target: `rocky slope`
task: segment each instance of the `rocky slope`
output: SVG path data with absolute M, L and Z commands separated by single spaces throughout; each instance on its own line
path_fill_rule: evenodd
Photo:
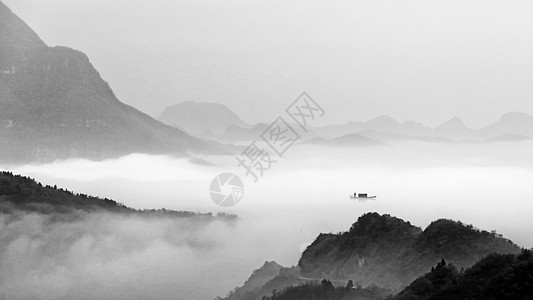
M 134 108 L 119 101 L 108 84 L 103 80 L 86 55 L 81 52 L 65 47 L 48 47 L 34 31 L 0 2 L 0 156 L 3 161 L 46 161 L 58 158 L 83 157 L 98 159 L 117 156 L 134 152 L 147 153 L 168 153 L 178 155 L 185 155 L 190 152 L 224 153 L 217 145 L 194 138 L 177 129 L 159 122 Z
M 475 229 L 470 225 L 466 225 L 455 221 L 443 219 L 432 222 L 424 231 L 403 220 L 387 215 L 380 215 L 376 213 L 362 215 L 349 231 L 339 234 L 322 234 L 305 250 L 298 264 L 303 276 L 318 278 L 352 279 L 357 283 L 363 285 L 375 284 L 384 287 L 394 289 L 400 289 L 422 274 L 442 258 L 453 262 L 459 267 L 469 267 L 481 258 L 493 252 L 504 253 L 518 253 L 521 249 L 510 241 L 492 233 Z
M 281 291 L 289 287 L 304 284 L 319 284 L 324 279 L 328 279 L 336 286 L 346 286 L 350 280 L 357 286 L 367 287 L 374 285 L 395 292 L 400 291 L 443 259 L 454 262 L 456 268 L 468 268 L 484 257 L 492 253 L 511 254 L 519 253 L 522 249 L 498 234 L 476 229 L 471 225 L 466 225 L 460 222 L 444 219 L 434 221 L 424 230 L 396 217 L 374 213 L 369 213 L 360 217 L 347 232 L 335 234 L 320 234 L 312 244 L 303 252 L 297 267 L 281 268 L 278 275 L 269 274 L 270 280 L 261 287 L 249 288 L 244 287 L 234 290 L 245 289 L 246 293 L 230 293 L 226 300 L 257 300 L 264 296 L 270 297 L 273 290 Z

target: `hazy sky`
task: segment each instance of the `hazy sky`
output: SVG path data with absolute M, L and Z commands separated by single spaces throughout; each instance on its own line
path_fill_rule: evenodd
M 533 112 L 533 83 L 533 21 L 531 17 L 533 1 L 456 0 L 436 1 L 420 0 L 306 1 L 248 0 L 223 1 L 161 0 L 2 0 L 30 25 L 50 45 L 65 45 L 85 52 L 122 101 L 132 105 L 156 117 L 166 106 L 188 100 L 218 102 L 226 104 L 248 122 L 273 120 L 302 90 L 307 90 L 327 111 L 327 123 L 345 122 L 351 119 L 364 120 L 383 114 L 391 115 L 401 121 L 414 119 L 434 126 L 456 115 L 464 118 L 467 124 L 477 128 L 497 119 L 502 114 L 509 111 Z

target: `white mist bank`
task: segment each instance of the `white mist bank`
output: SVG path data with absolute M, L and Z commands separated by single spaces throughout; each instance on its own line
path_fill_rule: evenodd
M 254 241 L 254 232 L 242 229 L 255 226 L 232 226 L 218 220 L 209 224 L 195 224 L 188 220 L 163 218 L 159 219 L 115 215 L 104 213 L 94 213 L 74 222 L 52 222 L 46 217 L 30 214 L 15 222 L 7 222 L 6 217 L 0 217 L 0 264 L 0 295 L 9 299 L 212 299 L 215 295 L 234 286 L 235 281 L 234 274 L 244 274 L 250 271 L 248 262 L 262 263 L 263 255 L 261 248 L 267 246 Z
M 21 252 L 29 257 L 36 256 L 36 267 L 24 263 L 26 278 L 37 278 L 26 290 L 36 292 L 48 282 L 57 284 L 53 290 L 69 293 L 79 289 L 89 295 L 121 297 L 141 295 L 145 298 L 170 295 L 175 299 L 211 299 L 224 294 L 247 278 L 251 272 L 266 260 L 275 260 L 284 265 L 296 264 L 301 250 L 321 232 L 345 231 L 363 213 L 373 211 L 395 215 L 423 228 L 440 217 L 460 220 L 486 230 L 495 230 L 524 247 L 533 247 L 531 214 L 533 189 L 533 155 L 531 142 L 516 143 L 459 145 L 412 143 L 384 148 L 344 149 L 297 146 L 288 151 L 287 156 L 278 160 L 259 182 L 255 183 L 238 168 L 234 157 L 203 157 L 217 166 L 194 165 L 185 160 L 161 156 L 133 155 L 114 160 L 95 162 L 83 160 L 60 161 L 52 164 L 11 167 L 11 171 L 33 177 L 44 184 L 55 184 L 73 191 L 112 198 L 131 207 L 238 213 L 242 220 L 234 227 L 217 226 L 189 232 L 182 228 L 165 225 L 165 221 L 115 220 L 106 228 L 93 226 L 98 218 L 104 224 L 111 222 L 103 216 L 95 216 L 82 223 L 56 228 L 30 229 L 40 234 L 27 234 L 17 230 L 22 239 L 11 246 L 50 244 L 60 232 L 79 232 L 78 242 L 54 245 L 68 254 L 70 258 L 52 256 L 44 260 L 40 252 Z M 223 209 L 211 202 L 208 190 L 211 179 L 220 172 L 234 172 L 244 180 L 245 192 L 243 200 L 235 208 Z M 354 192 L 377 194 L 378 200 L 355 204 L 347 195 Z M 198 239 L 206 248 L 174 243 L 182 240 L 182 236 Z M 31 277 L 35 274 L 45 274 L 54 268 L 58 269 L 45 277 Z M 18 279 L 15 275 L 3 273 L 3 278 Z M 12 229 L 3 227 L 3 236 Z M 161 231 L 174 233 L 163 237 Z M 33 224 L 26 220 L 22 228 Z M 125 287 L 125 294 L 116 294 Z M 16 262 L 18 257 L 8 259 Z

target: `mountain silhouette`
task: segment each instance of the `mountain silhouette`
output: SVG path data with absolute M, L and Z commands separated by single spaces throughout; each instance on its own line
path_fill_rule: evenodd
M 305 250 L 299 262 L 303 277 L 320 277 L 326 274 L 331 278 L 344 279 L 354 278 L 359 283 L 363 285 L 375 284 L 387 288 L 398 289 L 406 285 L 425 272 L 438 260 L 442 258 L 452 261 L 459 267 L 469 267 L 481 258 L 492 252 L 507 253 L 517 253 L 521 249 L 510 241 L 485 231 L 480 231 L 472 227 L 455 221 L 443 219 L 432 222 L 424 231 L 403 220 L 387 215 L 380 215 L 376 213 L 362 215 L 349 231 L 341 234 L 327 234 L 321 235 Z
M 465 125 L 462 119 L 458 117 L 454 117 L 435 128 L 431 128 L 415 121 L 408 121 L 401 123 L 388 116 L 380 116 L 365 122 L 352 121 L 345 124 L 330 125 L 326 126 L 313 128 L 314 132 L 324 139 L 329 139 L 354 134 L 358 134 L 370 138 L 386 142 L 415 141 L 420 141 L 436 143 L 453 142 L 511 142 L 521 141 L 529 138 L 533 138 L 533 116 L 524 113 L 513 112 L 502 115 L 501 119 L 479 130 L 472 129 Z
M 472 138 L 475 133 L 475 131 L 466 126 L 461 118 L 455 117 L 446 122 L 439 126 L 434 129 L 435 133 L 440 136 L 453 139 L 467 139 Z
M 0 153 L 3 161 L 46 161 L 58 158 L 83 157 L 98 159 L 113 157 L 135 152 L 160 154 L 167 153 L 183 156 L 189 152 L 218 153 L 225 152 L 215 144 L 192 137 L 180 130 L 164 124 L 154 119 L 134 108 L 119 101 L 108 84 L 103 80 L 86 55 L 81 52 L 65 47 L 48 47 L 33 30 L 29 27 L 0 1 Z
M 194 136 L 200 136 L 205 134 L 212 135 L 222 134 L 229 126 L 236 126 L 244 128 L 251 127 L 243 121 L 240 117 L 223 104 L 187 101 L 166 108 L 159 117 L 159 120 L 166 124 L 176 127 Z
M 266 300 L 356 300 L 360 299 L 371 300 L 439 300 L 462 299 L 486 299 L 490 300 L 503 299 L 530 299 L 533 294 L 533 285 L 531 284 L 533 276 L 533 250 L 523 249 L 520 254 L 490 254 L 477 262 L 472 267 L 465 269 L 458 269 L 452 262 L 442 259 L 427 273 L 413 281 L 410 285 L 395 295 L 392 291 L 375 286 L 363 287 L 355 284 L 351 281 L 344 285 L 325 279 L 317 283 L 305 283 L 275 291 L 270 297 L 266 296 L 259 299 Z
M 431 128 L 417 122 L 412 121 L 408 121 L 401 123 L 389 116 L 382 115 L 365 122 L 360 122 L 354 121 L 344 124 L 324 126 L 318 128 L 314 128 L 314 131 L 322 137 L 339 137 L 364 131 L 372 131 L 391 134 L 398 134 L 408 136 L 433 136 L 433 132 Z
M 200 221 L 208 221 L 216 219 L 227 221 L 236 221 L 237 215 L 222 213 L 215 215 L 211 213 L 198 213 L 187 211 L 178 211 L 162 209 L 149 209 L 139 210 L 128 207 L 111 199 L 96 197 L 84 194 L 78 194 L 56 186 L 45 186 L 31 178 L 9 172 L 0 172 L 0 214 L 3 216 L 11 216 L 15 217 L 22 213 L 26 214 L 30 213 L 54 216 L 64 220 L 75 218 L 84 213 L 96 213 L 101 212 L 142 216 L 153 217 L 168 217 L 191 218 Z
M 273 261 L 269 262 L 267 261 L 258 269 L 254 270 L 252 274 L 241 287 L 238 287 L 231 291 L 227 297 L 228 300 L 239 299 L 251 298 L 257 294 L 257 290 L 262 288 L 270 281 L 280 274 L 280 270 L 284 268 L 275 262 Z
M 429 136 L 421 135 L 423 136 L 413 135 L 409 135 L 397 133 L 380 132 L 370 129 L 359 132 L 358 134 L 362 136 L 383 142 L 388 143 L 402 142 L 411 141 L 419 141 L 433 143 L 441 143 L 452 142 L 451 139 L 439 136 Z
M 349 134 L 347 135 L 330 139 L 319 138 L 315 138 L 308 141 L 305 143 L 324 146 L 345 147 L 361 147 L 384 146 L 389 146 L 382 142 L 372 138 L 366 137 L 362 135 L 358 134 Z
M 493 123 L 482 129 L 478 132 L 478 136 L 483 139 L 492 139 L 509 134 L 523 136 L 533 138 L 533 116 L 523 113 L 515 112 L 511 112 L 504 115 L 497 121 Z
M 531 250 L 524 249 L 520 254 L 492 254 L 483 258 L 471 267 L 465 270 L 460 270 L 451 262 L 441 261 L 426 274 L 418 278 L 392 299 L 397 300 L 415 300 L 474 299 L 530 299 L 533 292 L 532 280 L 533 276 L 533 255 Z
M 453 261 L 458 268 L 468 268 L 484 257 L 492 253 L 517 254 L 522 250 L 509 240 L 494 232 L 483 231 L 457 221 L 442 219 L 434 221 L 423 230 L 404 220 L 388 215 L 381 215 L 377 213 L 368 213 L 358 218 L 348 231 L 335 234 L 330 233 L 320 234 L 315 240 L 302 254 L 296 267 L 280 269 L 279 274 L 268 281 L 264 286 L 253 289 L 247 289 L 247 293 L 230 294 L 226 300 L 252 300 L 271 295 L 273 289 L 280 291 L 288 287 L 309 283 L 319 283 L 324 279 L 329 279 L 337 285 L 346 285 L 349 280 L 360 286 L 377 286 L 399 292 L 420 276 L 422 276 L 443 258 L 447 261 Z

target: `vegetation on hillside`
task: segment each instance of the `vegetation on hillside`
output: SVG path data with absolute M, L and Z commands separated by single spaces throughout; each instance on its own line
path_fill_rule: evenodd
M 272 297 L 264 297 L 260 300 L 376 300 L 383 299 L 391 294 L 390 290 L 385 289 L 374 286 L 364 288 L 359 286 L 354 286 L 353 282 L 349 281 L 345 287 L 335 287 L 331 281 L 324 279 L 319 285 L 315 284 L 308 284 L 290 287 L 282 291 L 274 291 Z
M 177 211 L 162 209 L 152 209 L 138 210 L 128 207 L 123 204 L 107 198 L 103 198 L 95 197 L 83 194 L 76 194 L 70 191 L 55 186 L 43 185 L 30 178 L 8 172 L 0 172 L 0 214 L 8 214 L 15 213 L 19 211 L 46 214 L 70 214 L 74 212 L 96 212 L 101 211 L 125 214 L 134 214 L 153 217 L 161 216 L 187 218 L 188 217 L 201 217 L 207 219 L 211 219 L 218 218 L 226 220 L 234 220 L 238 216 L 222 213 L 214 216 L 210 213 L 203 213 L 203 214 L 187 211 Z
M 395 290 L 400 290 L 434 265 L 434 263 L 442 258 L 453 262 L 460 268 L 469 267 L 483 257 L 493 252 L 506 254 L 519 252 L 520 248 L 497 233 L 479 230 L 470 225 L 466 225 L 460 222 L 444 219 L 434 221 L 424 230 L 414 226 L 408 222 L 389 215 L 380 215 L 376 213 L 369 213 L 360 217 L 357 222 L 353 224 L 349 231 L 336 234 L 321 234 L 304 252 L 298 264 L 304 277 L 317 278 L 332 278 L 342 280 L 354 279 L 357 284 L 364 286 L 374 284 Z
M 351 279 L 345 287 L 334 286 L 332 282 L 326 279 L 322 280 L 321 284 L 307 284 L 288 287 L 281 291 L 274 290 L 271 297 L 263 296 L 261 300 L 380 300 L 432 300 L 473 299 L 495 300 L 504 299 L 530 299 L 533 294 L 533 251 L 524 249 L 520 254 L 491 254 L 483 258 L 470 268 L 458 270 L 454 264 L 448 263 L 443 259 L 429 272 L 415 280 L 400 293 L 392 295 L 390 290 L 380 288 L 376 286 L 365 287 L 355 286 Z
M 492 254 L 482 259 L 469 269 L 458 271 L 454 264 L 447 264 L 444 260 L 428 273 L 417 279 L 394 298 L 394 300 L 427 300 L 464 299 L 484 299 L 488 300 L 509 299 L 530 299 L 533 295 L 533 252 L 529 250 L 522 250 L 521 254 Z

